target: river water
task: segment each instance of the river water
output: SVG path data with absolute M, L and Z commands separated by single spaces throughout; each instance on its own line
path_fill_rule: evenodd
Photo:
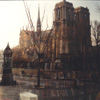
M 2 66 L 3 62 L 4 61 L 0 60 L 0 69 Z
M 21 92 L 32 92 L 32 89 L 28 89 L 30 88 L 28 86 L 22 87 L 22 85 L 18 85 L 14 86 L 0 86 L 0 100 L 20 100 L 20 97 L 19 96 Z M 0 82 L 2 78 L 2 67 L 3 61 L 0 60 Z M 16 76 L 12 76 L 14 77 Z M 22 81 L 24 81 L 23 79 Z M 15 79 L 16 78 L 14 78 L 14 79 Z
M 21 90 L 22 89 L 18 86 L 0 86 L 0 100 L 19 100 L 19 94 Z M 2 77 L 1 73 L 2 67 L 3 62 L 0 60 L 0 80 L 1 82 L 1 77 Z

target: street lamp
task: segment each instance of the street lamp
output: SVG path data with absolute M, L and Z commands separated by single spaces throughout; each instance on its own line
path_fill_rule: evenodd
M 12 61 L 12 51 L 9 46 L 9 43 L 4 51 L 4 67 L 11 67 Z
M 15 81 L 13 81 L 12 66 L 12 51 L 9 46 L 9 44 L 8 44 L 4 51 L 4 57 L 3 70 L 3 74 L 2 72 L 3 75 L 2 76 L 1 85 L 8 85 L 15 84 Z

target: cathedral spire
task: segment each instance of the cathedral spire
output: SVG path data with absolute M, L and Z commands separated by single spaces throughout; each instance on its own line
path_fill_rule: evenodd
M 40 7 L 38 3 L 38 22 L 36 23 L 40 23 Z
M 39 34 L 41 32 L 41 28 L 40 15 L 40 6 L 38 4 L 38 13 L 37 26 L 37 33 Z

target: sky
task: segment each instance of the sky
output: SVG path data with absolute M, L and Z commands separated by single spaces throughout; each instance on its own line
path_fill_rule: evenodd
M 18 45 L 19 44 L 20 32 L 22 29 L 26 29 L 27 26 L 28 28 L 29 22 L 28 24 L 28 19 L 26 15 L 25 8 L 23 3 L 24 2 L 20 0 L 18 1 L 12 1 L 14 0 L 8 1 L 2 1 L 4 0 L 0 1 L 0 50 L 5 48 L 8 43 L 8 41 L 11 48 L 12 48 Z M 45 14 L 44 19 L 42 23 L 42 30 L 45 30 L 48 24 L 48 29 L 51 28 L 53 20 L 53 16 L 55 4 L 62 1 L 63 0 L 29 0 L 31 1 L 27 0 L 26 1 L 30 9 L 31 17 L 36 31 L 37 16 L 38 14 L 38 5 L 40 5 L 40 12 L 41 22 L 43 18 L 44 8 L 45 10 Z M 90 12 L 90 20 L 92 21 L 96 20 L 100 21 L 100 16 L 97 12 L 96 9 L 96 5 L 99 4 L 100 4 L 100 1 L 96 0 L 98 1 L 90 0 L 67 0 L 65 1 L 73 3 L 73 6 L 76 7 L 82 6 L 84 7 L 88 7 Z

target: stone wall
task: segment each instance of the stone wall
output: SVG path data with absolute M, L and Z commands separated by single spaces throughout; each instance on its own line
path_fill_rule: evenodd
M 20 75 L 24 74 L 25 75 L 29 75 L 34 76 L 32 75 L 37 75 L 37 69 L 30 69 L 18 68 L 13 68 L 12 70 L 13 74 Z

